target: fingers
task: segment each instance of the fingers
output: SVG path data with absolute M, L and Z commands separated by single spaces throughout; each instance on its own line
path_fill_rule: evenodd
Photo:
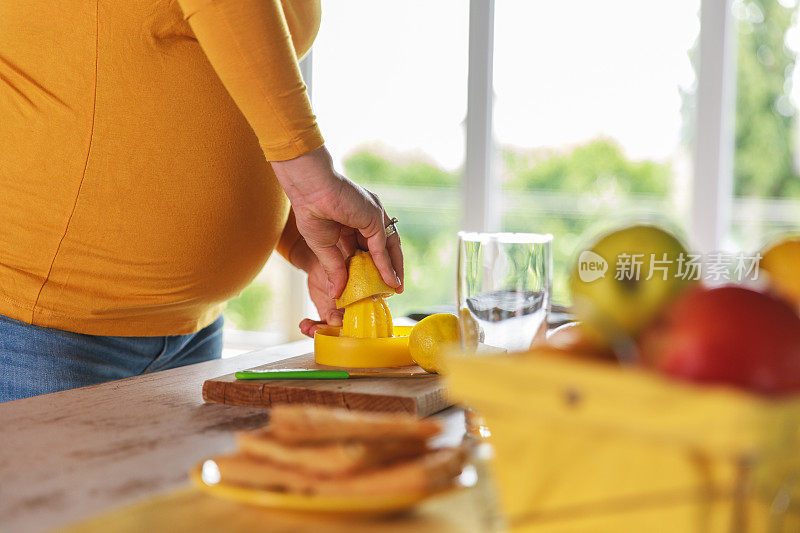
M 370 192 L 369 194 L 377 205 L 375 215 L 371 219 L 367 227 L 359 230 L 361 234 L 366 240 L 367 247 L 384 282 L 396 289 L 400 289 L 402 285 L 401 280 L 393 265 L 392 259 L 387 248 L 387 238 L 385 234 L 385 223 L 389 220 L 377 196 Z
M 347 281 L 347 269 L 344 257 L 341 251 L 337 245 L 316 247 L 309 243 L 310 247 L 317 257 L 327 276 L 329 284 L 327 292 L 330 298 L 337 298 L 344 289 Z
M 401 284 L 397 290 L 398 294 L 403 292 L 404 288 L 403 284 L 404 282 L 404 260 L 400 240 L 398 233 L 395 234 L 387 238 L 387 248 L 393 267 L 394 267 Z
M 383 280 L 390 286 L 397 289 L 401 286 L 401 282 L 392 264 L 391 258 L 386 247 L 386 238 L 381 229 L 381 234 L 374 234 L 367 237 L 367 245 L 377 268 L 380 273 Z
M 322 321 L 332 326 L 341 326 L 343 318 L 343 310 L 336 309 L 335 301 L 327 296 L 327 293 L 322 290 L 309 290 L 311 298 L 317 310 Z
M 309 337 L 313 337 L 316 331 L 325 324 L 323 321 L 317 321 L 310 319 L 305 319 L 300 322 L 299 326 L 301 333 Z
M 345 258 L 350 258 L 358 247 L 358 243 L 356 231 L 351 228 L 343 228 L 340 236 L 339 247 Z
M 343 321 L 344 311 L 334 308 L 329 312 L 327 321 L 329 325 L 338 327 L 343 325 Z
M 340 296 L 347 283 L 347 272 L 345 258 L 351 256 L 359 244 L 368 249 L 384 282 L 398 291 L 402 291 L 402 254 L 399 249 L 399 237 L 387 244 L 385 232 L 386 214 L 377 196 L 340 175 L 336 186 L 329 191 L 320 191 L 314 196 L 299 198 L 308 204 L 303 206 L 293 204 L 297 228 L 318 259 L 330 282 L 328 293 L 331 298 Z
M 301 332 L 312 337 L 319 325 L 342 326 L 343 311 L 336 308 L 335 302 L 329 295 L 327 289 L 328 281 L 326 275 L 322 270 L 317 269 L 309 273 L 308 282 L 309 294 L 321 318 L 320 321 L 307 320 L 300 323 Z

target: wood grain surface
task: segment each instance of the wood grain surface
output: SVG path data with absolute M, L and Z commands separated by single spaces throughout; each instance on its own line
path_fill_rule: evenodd
M 69 390 L 0 404 L 0 531 L 7 533 L 44 531 L 125 504 L 188 485 L 188 469 L 204 458 L 234 449 L 234 431 L 261 427 L 268 421 L 268 411 L 262 408 L 250 408 L 202 403 L 201 391 L 203 382 L 210 377 L 305 353 L 312 347 L 310 340 L 266 349 L 232 358 L 211 361 L 82 388 Z
M 228 359 L 216 360 L 81 388 L 0 404 L 0 530 L 4 533 L 24 533 L 50 530 L 126 505 L 167 494 L 188 485 L 188 470 L 210 456 L 234 450 L 234 431 L 261 427 L 268 421 L 268 410 L 260 407 L 248 407 L 203 403 L 201 392 L 204 381 L 212 377 L 285 359 L 306 353 L 311 349 L 311 340 L 256 351 Z M 242 519 L 231 515 L 222 504 L 210 507 L 207 513 L 201 511 L 209 499 L 193 493 L 164 501 L 116 528 L 107 523 L 97 531 L 185 531 L 181 524 L 168 521 L 181 517 L 195 525 L 215 516 L 214 521 L 194 531 L 228 531 L 228 524 L 250 524 L 250 531 L 320 531 L 319 522 L 310 517 L 305 528 L 295 528 L 295 522 L 275 519 L 276 528 L 268 527 L 273 514 L 265 515 L 260 509 Z M 445 423 L 444 440 L 459 441 L 464 431 L 464 417 L 454 407 L 438 415 Z M 174 503 L 182 504 L 175 514 L 161 516 Z M 351 531 L 345 521 L 341 530 Z M 190 511 L 181 516 L 180 509 Z M 395 531 L 390 523 L 387 530 Z
M 281 403 L 302 403 L 341 407 L 355 410 L 397 412 L 405 412 L 422 416 L 428 416 L 450 406 L 441 380 L 437 377 L 362 377 L 340 380 L 236 380 L 232 373 L 205 381 L 203 388 L 203 397 L 206 402 L 255 407 L 268 407 Z M 340 369 L 316 364 L 312 353 L 258 366 L 258 370 L 289 368 L 316 369 Z M 422 371 L 418 366 L 395 369 L 369 369 L 377 371 L 401 374 Z M 238 370 L 251 369 L 244 367 Z

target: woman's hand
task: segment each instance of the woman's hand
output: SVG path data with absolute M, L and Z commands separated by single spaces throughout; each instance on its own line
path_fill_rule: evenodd
M 292 204 L 298 229 L 305 241 L 305 245 L 316 257 L 325 277 L 323 282 L 317 266 L 312 281 L 312 273 L 304 268 L 309 274 L 309 290 L 317 294 L 324 293 L 332 300 L 340 295 L 347 282 L 346 258 L 352 255 L 357 247 L 368 249 L 384 281 L 399 293 L 403 290 L 403 259 L 399 237 L 396 233 L 387 239 L 384 227 L 390 220 L 376 196 L 335 171 L 328 150 L 324 146 L 292 160 L 272 163 L 277 177 Z M 322 309 L 312 293 L 312 299 L 319 310 L 321 318 L 327 321 L 332 317 L 322 314 L 329 309 L 326 303 Z
M 309 294 L 322 320 L 316 321 L 308 318 L 301 321 L 299 326 L 302 333 L 312 338 L 317 329 L 323 325 L 342 326 L 343 311 L 336 308 L 335 300 L 329 295 L 329 283 L 326 273 L 318 259 L 308 246 L 302 237 L 293 247 L 290 254 L 290 261 L 293 265 L 307 273 L 308 277 L 307 281 Z

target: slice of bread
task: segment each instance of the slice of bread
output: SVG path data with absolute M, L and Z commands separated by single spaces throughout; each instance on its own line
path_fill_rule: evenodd
M 463 468 L 465 455 L 461 448 L 444 448 L 430 451 L 416 458 L 402 461 L 386 466 L 335 477 L 324 477 L 297 469 L 279 465 L 241 452 L 215 458 L 223 483 L 268 490 L 313 495 L 342 496 L 360 496 L 402 494 L 422 494 L 447 487 L 452 484 Z
M 269 428 L 259 430 L 239 433 L 236 437 L 238 448 L 242 453 L 279 465 L 299 469 L 324 476 L 336 476 L 392 463 L 404 459 L 421 455 L 428 451 L 428 447 L 424 439 L 402 439 L 371 441 L 334 441 L 306 444 L 286 444 L 274 438 Z
M 324 442 L 338 440 L 378 441 L 385 440 L 425 440 L 440 433 L 442 429 L 438 422 L 430 419 L 419 419 L 412 415 L 396 413 L 374 413 L 350 411 L 344 409 L 302 405 L 276 405 L 271 410 L 269 427 L 275 439 L 287 444 Z

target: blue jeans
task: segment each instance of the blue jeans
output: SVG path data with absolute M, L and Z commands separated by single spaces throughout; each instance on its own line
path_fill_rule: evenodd
M 222 350 L 222 316 L 205 328 L 193 334 L 156 337 L 121 337 L 86 335 L 31 325 L 0 315 L 0 402 L 90 385 L 219 358 Z

